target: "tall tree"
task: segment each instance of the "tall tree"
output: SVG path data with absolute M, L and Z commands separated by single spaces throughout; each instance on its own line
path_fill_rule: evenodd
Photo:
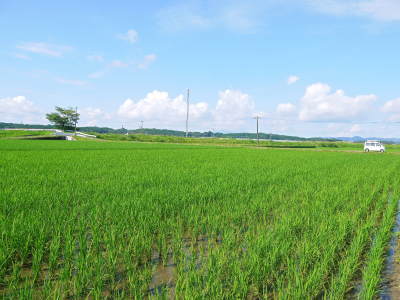
M 53 124 L 57 127 L 63 130 L 70 130 L 75 128 L 77 122 L 78 122 L 80 114 L 76 112 L 73 108 L 65 108 L 55 106 L 56 112 L 46 114 L 46 118 L 50 121 L 49 122 Z

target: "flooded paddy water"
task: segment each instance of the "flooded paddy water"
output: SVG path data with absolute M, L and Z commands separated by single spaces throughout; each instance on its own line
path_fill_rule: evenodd
M 198 238 L 184 237 L 182 240 L 182 246 L 181 250 L 183 254 L 183 259 L 179 262 L 175 260 L 176 256 L 172 251 L 168 251 L 166 258 L 162 258 L 161 254 L 158 250 L 153 250 L 151 261 L 153 267 L 152 278 L 148 290 L 148 296 L 166 295 L 170 299 L 175 299 L 175 290 L 178 273 L 178 267 L 182 268 L 185 273 L 192 267 L 197 270 L 204 268 L 204 260 L 207 258 L 209 250 L 216 247 L 222 243 L 222 238 L 219 234 L 215 239 L 201 234 Z
M 387 255 L 385 262 L 385 268 L 383 272 L 383 278 L 381 290 L 379 297 L 384 300 L 391 300 L 400 299 L 400 243 L 399 239 L 400 231 L 400 208 L 396 216 L 396 221 L 392 231 L 392 237 L 389 244 Z

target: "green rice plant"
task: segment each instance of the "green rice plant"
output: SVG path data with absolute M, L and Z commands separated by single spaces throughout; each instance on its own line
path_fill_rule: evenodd
M 384 260 L 384 252 L 391 237 L 391 229 L 393 226 L 393 219 L 398 208 L 398 201 L 396 198 L 390 197 L 379 228 L 376 233 L 372 241 L 372 245 L 367 257 L 364 269 L 363 270 L 363 278 L 361 294 L 361 299 L 373 299 L 377 293 L 379 285 L 381 281 L 381 276 L 380 276 Z

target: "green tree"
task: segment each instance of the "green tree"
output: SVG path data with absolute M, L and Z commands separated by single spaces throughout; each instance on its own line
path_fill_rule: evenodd
M 76 112 L 73 108 L 65 108 L 55 106 L 56 112 L 46 114 L 46 118 L 50 121 L 49 122 L 53 124 L 57 127 L 63 130 L 70 130 L 75 128 L 75 126 L 79 119 L 80 114 Z

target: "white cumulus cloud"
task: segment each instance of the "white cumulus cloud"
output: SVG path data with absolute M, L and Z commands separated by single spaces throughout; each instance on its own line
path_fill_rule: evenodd
M 25 122 L 23 123 L 43 121 L 43 118 L 41 116 L 40 110 L 35 106 L 33 102 L 29 100 L 24 96 L 18 96 L 14 97 L 0 98 L 0 120 L 7 122 Z
M 205 102 L 198 102 L 191 100 L 189 108 L 189 125 L 191 129 L 206 130 L 213 128 L 213 130 L 238 130 L 244 127 L 252 129 L 255 121 L 251 119 L 255 112 L 255 104 L 249 95 L 238 90 L 232 90 L 229 89 L 219 92 L 216 107 L 209 107 L 209 104 Z M 145 98 L 137 101 L 130 99 L 126 99 L 120 106 L 118 110 L 117 115 L 125 120 L 138 121 L 143 120 L 150 126 L 169 128 L 184 128 L 186 117 L 186 99 L 183 94 L 173 98 L 166 92 L 156 90 L 147 94 Z
M 111 114 L 104 112 L 101 108 L 85 107 L 87 108 L 79 109 L 78 111 L 80 115 L 80 120 L 79 122 L 80 126 L 95 126 L 103 121 L 107 120 L 111 120 L 112 116 Z
M 161 125 L 169 125 L 181 122 L 186 119 L 186 109 L 187 107 L 186 100 L 183 95 L 180 95 L 175 98 L 171 98 L 167 92 L 155 90 L 147 94 L 146 97 L 138 101 L 135 101 L 131 99 L 126 99 L 118 109 L 118 115 L 126 119 L 139 120 L 146 120 L 155 121 Z M 200 118 L 208 111 L 208 104 L 204 102 L 199 102 L 195 103 L 190 103 L 189 110 L 190 119 L 195 120 Z
M 389 119 L 390 121 L 399 122 L 400 122 L 400 98 L 399 98 L 386 102 L 382 108 L 382 111 L 386 113 L 390 114 Z
M 329 85 L 321 83 L 317 83 L 309 86 L 300 102 L 300 106 L 299 119 L 303 121 L 348 121 L 360 117 L 369 109 L 371 105 L 377 98 L 375 95 L 363 95 L 352 97 L 346 96 L 343 90 L 338 90 L 332 93 Z
M 117 38 L 123 40 L 127 41 L 132 44 L 137 42 L 138 40 L 138 36 L 139 36 L 137 31 L 133 29 L 129 29 L 126 33 L 122 34 L 117 34 Z
M 254 115 L 255 104 L 248 94 L 242 92 L 238 90 L 232 90 L 228 89 L 219 93 L 219 98 L 217 102 L 216 107 L 213 113 L 214 117 L 215 126 L 222 129 L 236 129 L 245 123 L 247 119 L 249 119 Z

